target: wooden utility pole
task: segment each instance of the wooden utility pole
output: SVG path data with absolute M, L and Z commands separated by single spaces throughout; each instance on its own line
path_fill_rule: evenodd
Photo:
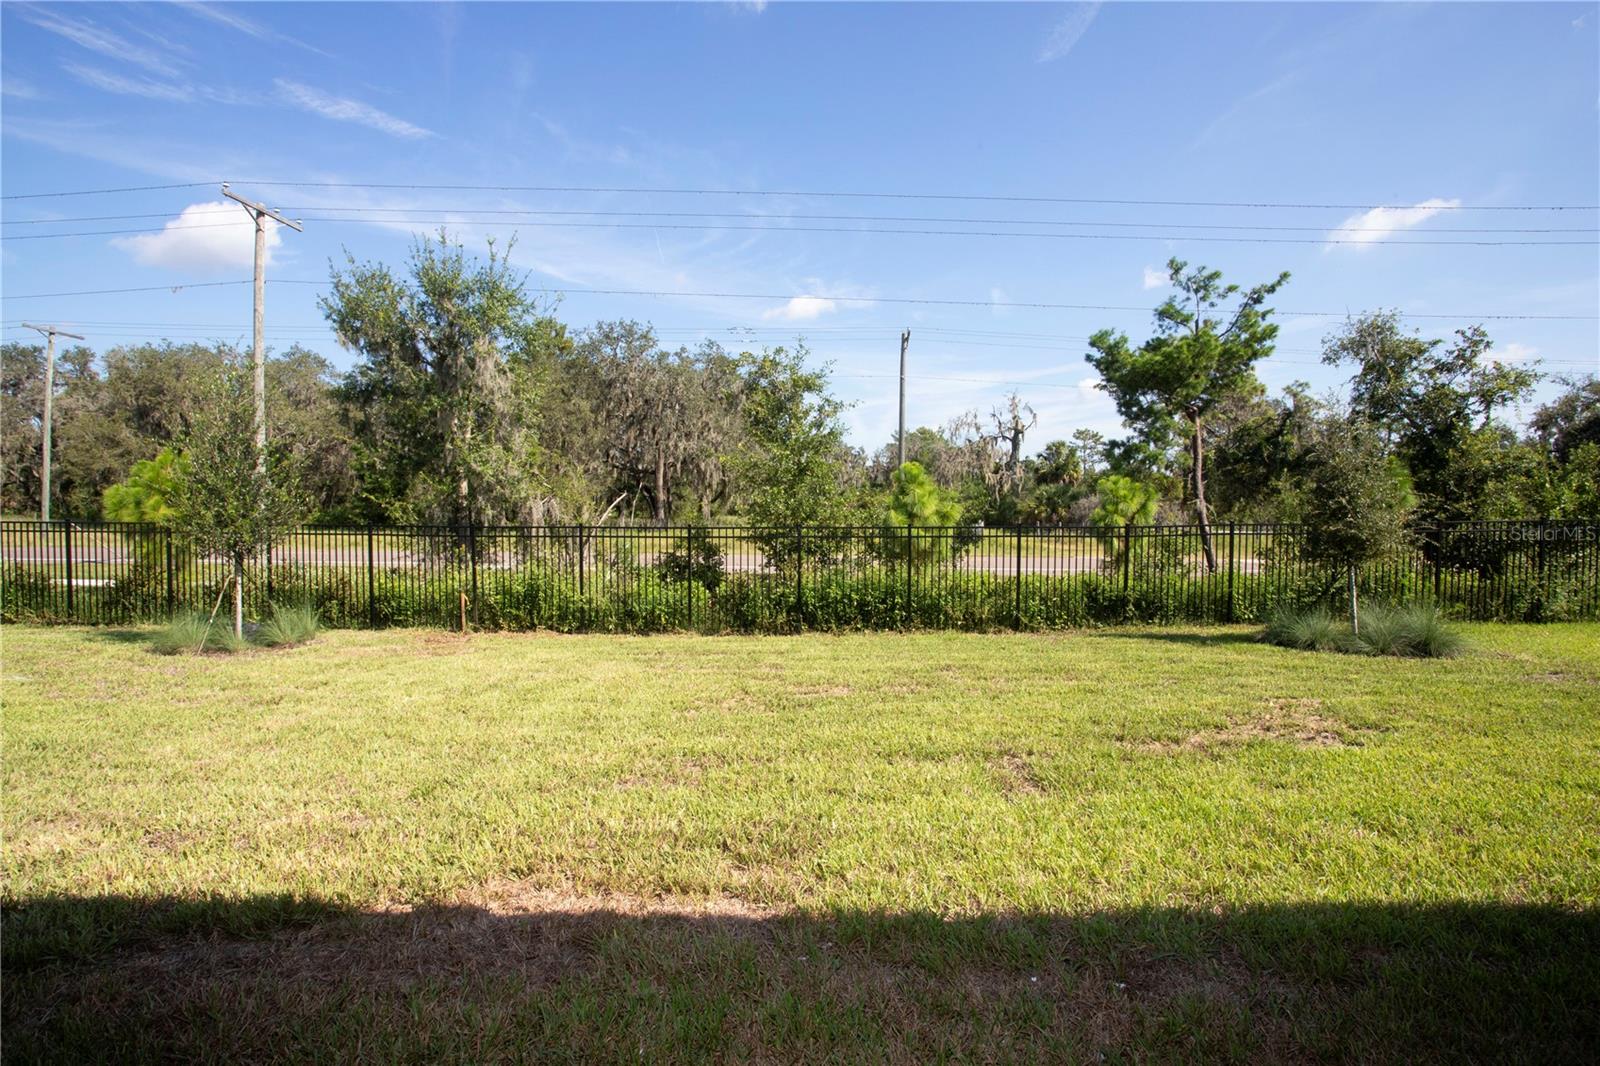
M 909 328 L 902 331 L 900 346 L 899 401 L 898 436 L 898 466 L 903 467 L 906 461 L 906 446 L 905 442 L 906 432 L 905 422 L 907 355 L 910 333 Z
M 58 335 L 84 341 L 83 336 L 64 331 L 53 325 L 37 325 L 24 322 L 24 326 L 44 334 L 47 338 L 47 348 L 44 385 L 42 431 L 41 505 L 41 521 L 50 521 L 52 445 L 53 396 L 54 382 L 55 340 Z
M 255 227 L 254 241 L 253 364 L 255 410 L 254 428 L 258 471 L 264 470 L 266 441 L 264 313 L 264 275 L 266 240 L 266 222 L 269 218 L 298 232 L 303 231 L 301 222 L 288 220 L 262 203 L 249 201 L 231 191 L 227 183 L 223 183 L 220 190 L 225 197 L 241 204 L 251 216 Z

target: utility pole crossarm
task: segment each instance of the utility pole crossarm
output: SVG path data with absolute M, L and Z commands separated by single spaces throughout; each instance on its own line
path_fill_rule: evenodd
M 86 337 L 68 332 L 55 326 L 47 325 L 39 325 L 25 322 L 21 324 L 26 328 L 32 329 L 44 334 L 61 336 L 79 340 L 86 340 Z
M 263 203 L 251 201 L 233 192 L 229 187 L 228 183 L 223 183 L 221 187 L 222 195 L 241 204 L 254 215 L 264 216 L 299 232 L 303 232 L 303 223 L 299 220 L 289 220 Z

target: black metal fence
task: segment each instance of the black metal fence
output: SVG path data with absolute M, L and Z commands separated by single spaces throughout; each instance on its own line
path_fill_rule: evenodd
M 961 528 L 851 527 L 776 529 L 618 526 L 301 528 L 244 567 L 247 610 L 258 615 L 271 603 L 310 603 L 333 626 L 439 626 L 577 631 L 790 631 L 808 628 L 1046 628 L 1130 622 L 1260 621 L 1278 604 L 1338 603 L 1345 573 L 1308 557 L 1300 525 L 1226 523 L 1213 526 L 1214 570 L 1207 565 L 1198 526 Z M 233 562 L 195 553 L 166 529 L 147 525 L 0 521 L 0 606 L 7 621 L 122 624 L 162 620 L 181 610 L 210 611 L 232 584 Z M 1416 529 L 1409 548 L 1359 573 L 1362 596 L 1389 601 L 1432 601 L 1453 617 L 1478 620 L 1600 619 L 1600 526 L 1517 520 Z

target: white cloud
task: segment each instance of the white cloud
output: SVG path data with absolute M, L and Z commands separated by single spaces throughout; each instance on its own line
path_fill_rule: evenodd
M 308 85 L 279 77 L 275 82 L 280 98 L 292 105 L 314 114 L 336 121 L 353 122 L 393 136 L 408 139 L 419 139 L 434 136 L 433 132 L 358 101 L 331 95 Z
M 999 318 L 1008 316 L 1011 312 L 1009 295 L 1002 289 L 998 287 L 992 287 L 990 295 L 991 304 L 990 309 L 993 316 Z
M 835 312 L 839 306 L 834 299 L 814 296 L 797 296 L 792 298 L 784 305 L 764 311 L 761 317 L 766 320 L 801 321 L 815 320 L 824 314 Z
M 1101 3 L 1072 3 L 1067 14 L 1053 29 L 1038 57 L 1038 62 L 1049 62 L 1066 56 L 1087 31 L 1097 15 Z
M 1350 217 L 1329 234 L 1330 247 L 1336 242 L 1363 246 L 1380 242 L 1399 232 L 1418 225 L 1442 211 L 1459 207 L 1460 199 L 1431 198 L 1411 207 L 1378 207 Z
M 130 253 L 138 264 L 181 270 L 218 271 L 252 267 L 254 223 L 243 207 L 230 201 L 214 201 L 194 204 L 186 208 L 160 232 L 113 239 L 112 244 Z M 267 260 L 271 262 L 271 252 L 281 241 L 278 224 L 268 220 L 266 236 Z
M 25 18 L 39 28 L 58 35 L 80 46 L 108 57 L 140 66 L 155 73 L 170 77 L 178 76 L 178 70 L 156 52 L 135 45 L 118 35 L 87 19 L 81 20 L 61 14 L 58 10 L 29 7 L 21 9 Z
M 764 12 L 768 5 L 768 0 L 740 0 L 732 5 L 735 9 L 752 13 L 757 14 Z
M 1170 281 L 1170 273 L 1165 269 L 1160 269 L 1147 266 L 1143 268 L 1142 281 L 1142 289 L 1148 290 L 1166 287 Z
M 1495 346 L 1492 352 L 1492 360 L 1503 364 L 1520 363 L 1529 361 L 1537 357 L 1538 349 L 1533 346 L 1514 341 Z
M 140 77 L 129 77 L 73 63 L 65 63 L 63 69 L 83 83 L 106 92 L 174 102 L 191 102 L 195 96 L 194 90 L 187 84 L 160 82 Z

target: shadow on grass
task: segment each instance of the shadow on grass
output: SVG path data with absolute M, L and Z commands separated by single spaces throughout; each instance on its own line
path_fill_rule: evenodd
M 1599 1053 L 1600 912 L 1497 904 L 1393 905 L 1285 904 L 1231 910 L 1151 908 L 1077 915 L 1022 914 L 951 919 L 920 912 L 765 913 L 734 903 L 674 906 L 611 897 L 538 896 L 495 903 L 366 913 L 283 895 L 226 902 L 45 897 L 8 905 L 3 922 L 7 1059 L 75 1061 L 90 1059 L 377 1061 L 766 1061 L 1429 1060 L 1593 1061 Z
M 158 627 L 149 627 L 144 629 L 116 628 L 95 628 L 85 630 L 89 639 L 105 643 L 128 645 L 149 644 Z

